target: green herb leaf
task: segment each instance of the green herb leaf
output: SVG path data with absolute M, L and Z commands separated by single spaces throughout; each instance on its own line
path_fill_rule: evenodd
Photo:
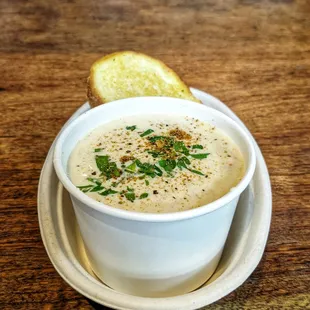
M 183 157 L 184 162 L 189 165 L 190 165 L 190 161 L 187 157 Z
M 144 199 L 148 197 L 148 193 L 142 193 L 139 198 L 142 199 Z
M 129 201 L 133 202 L 134 201 L 136 197 L 134 192 L 127 192 L 126 194 L 125 192 L 125 196 Z
M 91 177 L 87 178 L 87 180 L 98 185 L 101 185 L 102 183 L 103 182 L 99 179 L 95 178 L 89 178 Z
M 163 174 L 160 168 L 155 165 L 154 166 L 155 174 L 159 176 L 162 176 Z
M 114 162 L 111 162 L 108 155 L 103 155 L 102 156 L 98 155 L 97 154 L 95 158 L 98 169 L 101 171 L 102 175 L 106 176 L 107 179 L 116 178 L 120 176 L 122 172 L 121 171 L 117 166 L 118 165 Z
M 181 153 L 185 155 L 189 155 L 189 151 L 187 147 L 185 146 L 183 141 L 176 141 L 174 144 L 174 150 L 177 152 Z
M 152 177 L 153 179 L 156 175 L 161 176 L 162 174 L 162 170 L 161 172 L 160 168 L 155 165 L 154 165 L 147 163 L 143 163 L 139 160 L 136 160 L 135 162 L 139 169 L 138 171 Z
M 92 192 L 97 192 L 101 190 L 102 190 L 106 189 L 100 185 L 98 185 L 94 187 L 89 191 Z
M 131 192 L 135 191 L 134 190 L 134 189 L 127 186 L 127 190 Z
M 90 192 L 88 191 L 92 188 L 88 188 L 86 189 L 82 189 L 82 192 L 85 193 Z
M 109 163 L 109 156 L 105 155 L 96 155 L 96 157 L 95 158 L 98 169 L 102 172 L 103 171 L 108 167 Z
M 99 152 L 103 150 L 103 148 L 96 148 L 95 147 L 94 152 Z
M 203 149 L 203 146 L 198 144 L 194 145 L 193 144 L 192 149 Z
M 78 188 L 84 193 L 88 192 L 92 187 L 93 189 L 93 185 L 87 185 L 85 186 L 77 186 L 77 188 Z
M 180 168 L 182 171 L 182 168 L 187 168 L 187 165 L 190 165 L 190 162 L 188 158 L 186 157 L 182 157 L 177 160 L 177 164 L 178 168 Z
M 112 182 L 111 186 L 113 187 L 117 187 L 118 183 L 116 182 Z
M 166 160 L 161 160 L 158 162 L 160 166 L 161 167 L 168 173 L 172 172 L 173 170 L 176 166 L 176 161 L 173 159 L 168 159 Z
M 149 181 L 147 180 L 145 180 L 145 184 L 148 186 L 149 185 Z
M 92 185 L 86 185 L 84 186 L 77 186 L 77 188 L 81 189 L 90 188 L 94 186 Z
M 105 191 L 100 193 L 99 194 L 103 196 L 106 196 L 118 193 L 117 191 L 110 189 L 109 189 Z
M 203 176 L 205 175 L 201 172 L 200 171 L 188 168 L 187 167 L 188 170 L 194 173 L 199 175 Z
M 210 153 L 201 153 L 199 154 L 189 154 L 190 156 L 196 159 L 203 159 L 207 158 Z
M 163 136 L 153 136 L 148 138 L 151 143 L 154 143 L 159 140 L 165 139 L 165 137 Z
M 140 168 L 143 168 L 144 166 L 144 164 L 138 159 L 135 160 L 136 165 Z
M 147 153 L 152 155 L 153 158 L 156 158 L 160 156 L 161 155 L 163 154 L 161 152 L 153 151 L 147 151 Z
M 153 129 L 149 129 L 147 130 L 141 134 L 140 133 L 140 137 L 144 137 L 154 132 L 154 130 Z
M 136 161 L 134 161 L 134 162 L 130 164 L 130 165 L 125 168 L 125 171 L 131 173 L 135 173 L 136 171 Z
M 171 148 L 173 146 L 174 142 L 175 141 L 173 137 L 163 136 L 151 136 L 153 137 L 148 137 L 148 139 L 152 144 L 156 143 L 156 141 L 161 140 L 165 141 L 164 142 L 164 147 L 167 148 Z
M 132 131 L 133 131 L 138 127 L 135 125 L 131 126 L 127 126 L 126 129 Z

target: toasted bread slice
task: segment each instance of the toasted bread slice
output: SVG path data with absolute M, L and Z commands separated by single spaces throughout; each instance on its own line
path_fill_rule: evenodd
M 90 75 L 88 79 L 88 96 L 90 104 L 94 106 L 120 99 L 132 97 L 147 96 L 163 96 L 180 98 L 198 102 L 201 102 L 193 96 L 189 89 L 176 73 L 160 61 L 144 54 L 130 51 L 118 52 L 106 56 L 96 61 L 92 66 L 90 70 Z

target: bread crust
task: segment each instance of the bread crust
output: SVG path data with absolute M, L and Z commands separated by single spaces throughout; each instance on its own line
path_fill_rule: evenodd
M 90 69 L 90 74 L 87 80 L 87 95 L 90 105 L 94 107 L 105 103 L 109 102 L 103 95 L 99 93 L 96 87 L 94 78 L 94 74 L 97 68 L 102 62 L 107 61 L 112 58 L 119 57 L 125 55 L 130 56 L 130 55 L 134 56 L 138 56 L 148 60 L 153 63 L 155 63 L 163 69 L 168 75 L 173 76 L 174 80 L 181 86 L 184 91 L 182 94 L 184 95 L 185 99 L 201 103 L 198 99 L 193 96 L 188 87 L 184 82 L 171 68 L 161 61 L 159 60 L 139 52 L 129 51 L 123 51 L 119 52 L 116 52 L 102 57 L 97 60 L 93 64 Z M 162 95 L 165 96 L 165 94 Z

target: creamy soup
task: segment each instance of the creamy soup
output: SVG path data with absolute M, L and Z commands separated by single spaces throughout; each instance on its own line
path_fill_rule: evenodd
M 93 130 L 78 143 L 70 156 L 68 167 L 69 175 L 74 185 L 87 195 L 96 200 L 112 207 L 139 212 L 158 213 L 176 212 L 196 208 L 211 202 L 223 196 L 240 181 L 244 174 L 244 160 L 236 144 L 220 130 L 209 124 L 192 118 L 158 115 L 147 115 L 143 116 L 133 116 L 109 122 Z

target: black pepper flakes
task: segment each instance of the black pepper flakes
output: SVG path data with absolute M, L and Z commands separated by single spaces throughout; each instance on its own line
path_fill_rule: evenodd
M 154 189 L 153 194 L 158 194 L 158 192 L 159 191 L 155 190 Z

